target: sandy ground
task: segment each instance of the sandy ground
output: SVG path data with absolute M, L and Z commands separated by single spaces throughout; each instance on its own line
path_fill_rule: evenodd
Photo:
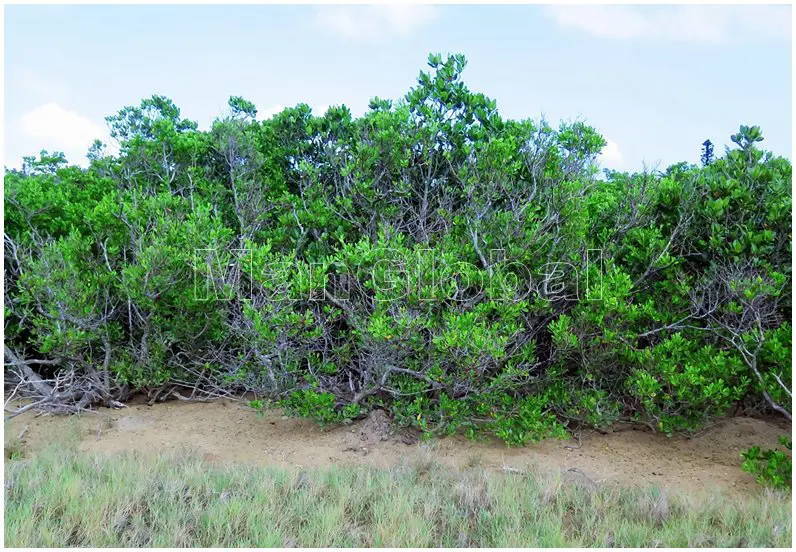
M 126 408 L 76 416 L 37 416 L 30 411 L 5 423 L 6 440 L 15 438 L 22 432 L 23 451 L 28 454 L 47 444 L 56 435 L 75 430 L 79 436 L 81 450 L 106 453 L 135 451 L 146 454 L 184 451 L 197 454 L 212 462 L 311 467 L 320 467 L 332 464 L 390 466 L 406 461 L 431 459 L 453 467 L 482 466 L 493 469 L 579 469 L 595 481 L 630 486 L 653 484 L 659 487 L 686 491 L 727 492 L 734 495 L 751 495 L 761 491 L 753 478 L 740 470 L 740 452 L 753 445 L 776 446 L 778 435 L 791 433 L 791 429 L 772 422 L 749 418 L 729 418 L 691 438 L 666 436 L 628 427 L 607 434 L 584 432 L 578 449 L 578 441 L 549 440 L 519 448 L 510 448 L 491 438 L 472 440 L 459 436 L 420 441 L 410 433 L 390 430 L 384 418 L 376 417 L 350 425 L 322 428 L 312 421 L 285 417 L 277 410 L 260 415 L 242 403 L 223 401 L 208 403 L 187 403 L 174 401 L 152 405 L 132 404 Z

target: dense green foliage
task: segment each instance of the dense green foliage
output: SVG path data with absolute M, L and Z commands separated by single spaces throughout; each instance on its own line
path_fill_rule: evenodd
M 777 488 L 785 488 L 790 489 L 792 485 L 792 440 L 785 435 L 779 438 L 782 449 L 772 449 L 762 450 L 757 446 L 751 448 L 742 454 L 743 462 L 742 466 L 743 470 L 754 475 L 759 483 Z
M 563 432 L 571 422 L 605 427 L 619 420 L 635 420 L 668 433 L 692 430 L 735 406 L 789 413 L 791 386 L 791 162 L 759 149 L 760 128 L 743 126 L 732 139 L 736 147 L 702 167 L 681 163 L 659 173 L 599 173 L 595 160 L 606 141 L 586 124 L 503 119 L 493 100 L 469 90 L 461 79 L 465 58 L 431 56 L 415 87 L 397 102 L 374 98 L 366 115 L 355 119 L 346 107 L 333 107 L 320 116 L 301 104 L 260 122 L 250 101 L 231 97 L 228 114 L 203 131 L 166 98 L 154 96 L 107 119 L 120 150 L 110 155 L 100 143 L 91 148 L 89 169 L 68 166 L 59 154 L 26 159 L 24 169 L 5 173 L 5 313 L 7 380 L 54 408 L 114 402 L 141 390 L 160 397 L 207 393 L 254 391 L 296 413 L 331 423 L 384 407 L 398 422 L 429 431 L 489 431 L 512 445 Z

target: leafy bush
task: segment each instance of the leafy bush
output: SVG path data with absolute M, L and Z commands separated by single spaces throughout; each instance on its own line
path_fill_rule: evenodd
M 759 149 L 760 128 L 743 126 L 732 139 L 737 146 L 703 167 L 680 163 L 661 173 L 600 173 L 595 161 L 606 141 L 586 124 L 503 119 L 494 100 L 469 90 L 462 80 L 464 57 L 431 55 L 415 87 L 395 102 L 374 97 L 366 114 L 355 119 L 344 105 L 316 115 L 304 103 L 259 121 L 253 104 L 240 97 L 230 98 L 229 112 L 203 131 L 166 98 L 155 96 L 107 118 L 120 152 L 112 155 L 95 143 L 87 170 L 68 165 L 60 153 L 26 158 L 22 171 L 5 172 L 5 267 L 6 382 L 41 401 L 40 406 L 63 411 L 126 400 L 134 392 L 145 392 L 154 400 L 174 396 L 254 392 L 296 414 L 332 423 L 365 415 L 376 407 L 392 413 L 396 421 L 432 433 L 489 431 L 513 445 L 563 433 L 571 423 L 607 427 L 619 420 L 635 420 L 667 433 L 691 431 L 737 404 L 787 415 L 791 384 L 791 162 Z
M 742 469 L 755 476 L 759 483 L 777 488 L 785 488 L 790 489 L 792 484 L 792 440 L 783 435 L 779 440 L 785 450 L 775 449 L 769 449 L 762 451 L 759 446 L 755 446 L 742 453 L 743 462 Z

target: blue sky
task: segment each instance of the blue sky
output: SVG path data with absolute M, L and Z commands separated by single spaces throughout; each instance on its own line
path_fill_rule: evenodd
M 254 102 L 263 118 L 284 107 L 306 102 L 318 110 L 344 102 L 356 114 L 364 112 L 370 97 L 397 98 L 409 91 L 430 52 L 462 52 L 469 59 L 464 79 L 470 88 L 496 99 L 503 116 L 538 119 L 543 114 L 551 122 L 580 119 L 596 127 L 609 141 L 601 165 L 626 171 L 665 166 L 681 160 L 698 163 L 701 142 L 710 137 L 720 152 L 741 123 L 761 125 L 767 149 L 791 157 L 791 6 L 390 6 L 5 6 L 5 166 L 19 166 L 21 157 L 44 149 L 65 151 L 70 161 L 84 164 L 86 150 L 94 138 L 108 139 L 104 117 L 155 93 L 166 95 L 203 128 L 225 111 L 228 96 L 238 94 Z

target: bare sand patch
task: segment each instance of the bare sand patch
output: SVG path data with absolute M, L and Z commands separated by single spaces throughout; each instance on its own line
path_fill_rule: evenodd
M 498 440 L 486 437 L 472 440 L 459 436 L 420 440 L 411 432 L 391 427 L 382 412 L 347 426 L 321 427 L 313 421 L 286 417 L 278 409 L 258 414 L 243 403 L 221 400 L 209 403 L 166 402 L 150 406 L 135 402 L 120 410 L 101 409 L 95 413 L 76 416 L 36 416 L 32 410 L 5 423 L 6 440 L 24 432 L 23 447 L 28 453 L 43 447 L 57 434 L 72 430 L 79 432 L 81 450 L 105 453 L 135 451 L 144 454 L 185 451 L 198 454 L 212 462 L 305 467 L 321 467 L 329 465 L 369 465 L 385 467 L 408 461 L 433 460 L 452 467 L 463 468 L 474 466 L 503 471 L 537 469 L 577 470 L 596 482 L 632 486 L 652 485 L 688 491 L 727 492 L 751 495 L 761 491 L 753 478 L 740 470 L 740 452 L 754 445 L 775 447 L 779 435 L 790 433 L 790 429 L 772 421 L 739 417 L 725 419 L 694 437 L 668 437 L 643 429 L 626 427 L 606 434 L 590 431 L 582 433 L 579 447 L 576 441 L 547 440 L 520 448 L 508 448 Z

